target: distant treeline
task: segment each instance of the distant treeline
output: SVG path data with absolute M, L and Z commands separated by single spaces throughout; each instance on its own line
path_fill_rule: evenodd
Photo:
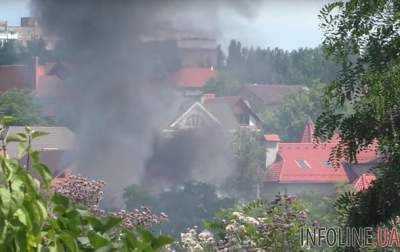
M 289 51 L 277 48 L 270 48 L 262 49 L 262 48 L 244 47 L 239 41 L 232 40 L 228 49 L 228 55 L 219 54 L 219 68 L 231 74 L 243 83 L 278 84 L 296 84 L 307 85 L 313 81 L 317 80 L 322 82 L 327 83 L 335 79 L 339 67 L 333 61 L 326 59 L 322 47 L 312 48 L 301 48 L 297 50 Z

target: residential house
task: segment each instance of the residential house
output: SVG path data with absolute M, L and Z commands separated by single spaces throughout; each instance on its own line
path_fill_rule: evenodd
M 40 151 L 41 161 L 51 169 L 55 175 L 61 173 L 64 169 L 69 168 L 73 165 L 74 155 L 74 151 L 76 151 L 76 138 L 74 133 L 66 127 L 30 127 L 35 131 L 47 132 L 49 134 L 36 139 L 32 143 L 32 149 Z M 19 126 L 10 126 L 7 131 L 3 131 L 1 138 L 3 138 L 7 136 L 25 132 L 25 127 Z M 7 153 L 10 158 L 18 158 L 18 143 L 12 142 L 7 145 Z M 22 164 L 25 164 L 26 159 L 22 159 Z
M 360 152 L 357 156 L 357 164 L 351 164 L 343 160 L 338 167 L 332 165 L 330 161 L 330 156 L 331 152 L 338 142 L 338 136 L 332 142 L 316 144 L 312 137 L 314 133 L 314 125 L 310 120 L 305 128 L 301 142 L 291 143 L 281 143 L 278 135 L 266 135 L 266 165 L 267 171 L 264 179 L 265 191 L 269 193 L 275 193 L 279 191 L 285 191 L 291 193 L 307 192 L 311 191 L 325 193 L 331 193 L 335 191 L 336 185 L 342 183 L 346 184 L 354 182 L 357 189 L 365 188 L 365 179 L 361 182 L 357 182 L 358 179 L 367 177 L 368 181 L 371 181 L 370 176 L 364 174 L 370 174 L 371 170 L 379 160 L 375 146 L 371 146 L 371 148 Z
M 183 113 L 169 125 L 168 129 L 174 131 L 208 127 L 219 128 L 228 132 L 233 132 L 239 128 L 244 127 L 257 130 L 262 128 L 262 122 L 245 101 L 240 97 L 235 96 L 225 97 L 217 97 L 213 94 L 204 94 L 200 102 L 195 102 Z
M 267 107 L 271 108 L 276 107 L 282 104 L 285 97 L 289 95 L 299 93 L 297 92 L 307 91 L 306 87 L 298 85 L 287 85 L 265 84 L 250 84 L 242 87 L 239 92 L 239 96 L 248 101 L 253 109 L 257 110 L 255 111 L 263 110 Z

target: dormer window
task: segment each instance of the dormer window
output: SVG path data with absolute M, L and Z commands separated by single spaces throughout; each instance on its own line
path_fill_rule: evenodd
M 328 168 L 332 168 L 333 167 L 330 161 L 328 160 L 323 162 L 324 167 Z
M 311 167 L 307 161 L 305 160 L 296 160 L 297 165 L 301 168 L 304 169 L 310 169 Z

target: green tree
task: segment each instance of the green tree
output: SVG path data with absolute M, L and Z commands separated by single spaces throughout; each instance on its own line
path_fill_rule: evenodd
M 327 83 L 335 79 L 339 69 L 338 65 L 333 61 L 326 58 L 321 47 L 311 48 L 300 48 L 296 50 L 288 51 L 278 48 L 251 48 L 243 47 L 239 41 L 232 40 L 229 46 L 226 66 L 224 69 L 233 77 L 242 83 L 284 84 L 292 85 L 297 84 L 306 85 L 316 80 Z
M 261 132 L 244 129 L 236 131 L 232 144 L 232 147 L 236 163 L 236 167 L 232 175 L 229 177 L 222 188 L 235 198 L 245 200 L 249 200 L 257 198 L 260 198 L 260 194 L 262 179 L 262 175 L 265 170 L 265 151 L 263 134 Z
M 10 40 L 6 42 L 0 48 L 0 65 L 10 65 L 15 64 L 20 62 L 25 58 L 27 54 L 27 50 L 26 49 L 19 41 L 15 40 Z
M 35 57 L 39 57 L 40 62 L 43 63 L 50 61 L 54 59 L 53 52 L 46 49 L 46 45 L 44 40 L 41 39 L 37 40 L 28 41 L 26 47 L 20 42 L 16 40 L 10 40 L 4 43 L 0 48 L 0 65 L 26 64 L 31 64 L 32 58 Z
M 223 70 L 221 70 L 220 72 L 219 70 L 217 77 L 214 79 L 209 80 L 203 88 L 203 92 L 206 93 L 213 93 L 219 96 L 227 96 L 236 95 L 240 89 L 241 85 L 240 81 L 236 78 L 230 73 Z
M 161 232 L 177 236 L 188 228 L 188 227 L 195 226 L 201 227 L 204 220 L 212 218 L 218 210 L 225 208 L 231 208 L 234 204 L 234 200 L 227 198 L 221 197 L 218 195 L 215 187 L 211 185 L 201 182 L 192 181 L 177 185 L 157 195 L 152 195 L 141 188 L 137 186 L 131 186 L 126 189 L 124 196 L 125 204 L 128 206 L 139 206 L 143 203 L 150 207 L 156 211 L 165 212 L 168 216 L 168 222 L 159 227 Z M 139 200 L 133 196 L 137 195 L 140 190 Z
M 15 90 L 10 90 L 0 95 L 0 116 L 9 116 L 13 117 L 14 125 L 40 125 L 48 123 L 41 115 L 41 108 L 39 104 L 29 90 L 21 90 L 13 89 Z
M 134 184 L 124 189 L 123 198 L 127 208 L 128 210 L 138 209 L 143 206 L 154 206 L 156 202 L 154 201 L 156 201 L 155 197 L 150 194 L 149 192 L 139 185 Z
M 400 147 L 399 143 L 400 115 L 400 56 L 398 52 L 400 48 L 399 22 L 400 18 L 400 6 L 398 1 L 365 1 L 351 0 L 346 2 L 340 1 L 329 4 L 323 8 L 320 15 L 322 22 L 321 26 L 325 33 L 324 45 L 329 56 L 333 57 L 341 66 L 340 75 L 329 87 L 326 91 L 324 101 L 324 111 L 318 119 L 316 131 L 317 136 L 323 139 L 331 138 L 336 131 L 340 134 L 341 141 L 333 152 L 333 159 L 339 161 L 342 157 L 356 163 L 356 154 L 361 150 L 366 148 L 375 142 L 379 143 L 379 150 L 382 156 L 381 164 L 376 168 L 377 178 L 374 184 L 369 190 L 341 200 L 348 203 L 348 224 L 354 226 L 368 226 L 386 223 L 395 216 L 400 215 L 400 198 L 398 193 L 400 189 L 400 174 L 399 170 L 400 160 Z
M 298 93 L 286 97 L 283 103 L 277 108 L 272 109 L 268 108 L 262 113 L 262 118 L 265 123 L 265 130 L 271 133 L 278 134 L 283 141 L 296 142 L 298 141 L 308 120 L 310 119 L 314 121 L 318 118 L 322 110 L 322 100 L 323 90 L 326 85 L 315 81 L 309 88 Z

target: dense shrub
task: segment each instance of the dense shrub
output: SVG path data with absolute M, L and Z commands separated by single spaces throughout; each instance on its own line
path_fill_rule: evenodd
M 248 250 L 253 251 L 257 250 L 286 251 L 297 251 L 301 250 L 301 245 L 299 241 L 299 236 L 301 228 L 308 227 L 311 223 L 306 209 L 296 198 L 285 195 L 278 195 L 275 200 L 270 203 L 259 200 L 237 208 L 221 212 L 216 220 L 206 223 L 206 230 L 198 234 L 196 227 L 189 229 L 187 233 L 181 234 L 180 246 L 188 250 L 195 251 L 208 250 L 212 251 L 224 249 L 231 251 Z
M 57 193 L 53 193 L 51 189 L 52 177 L 48 168 L 39 159 L 39 152 L 31 149 L 31 141 L 46 133 L 34 131 L 27 127 L 26 132 L 3 139 L 2 149 L 3 153 L 0 157 L 0 233 L 0 251 L 128 251 L 151 251 L 156 250 L 171 242 L 170 238 L 164 236 L 156 237 L 148 231 L 138 226 L 130 229 L 122 225 L 123 219 L 119 216 L 106 215 L 98 216 L 89 211 L 86 206 L 73 201 Z M 21 160 L 7 158 L 6 145 L 10 141 L 19 142 L 20 156 L 27 156 L 25 166 L 21 165 Z

